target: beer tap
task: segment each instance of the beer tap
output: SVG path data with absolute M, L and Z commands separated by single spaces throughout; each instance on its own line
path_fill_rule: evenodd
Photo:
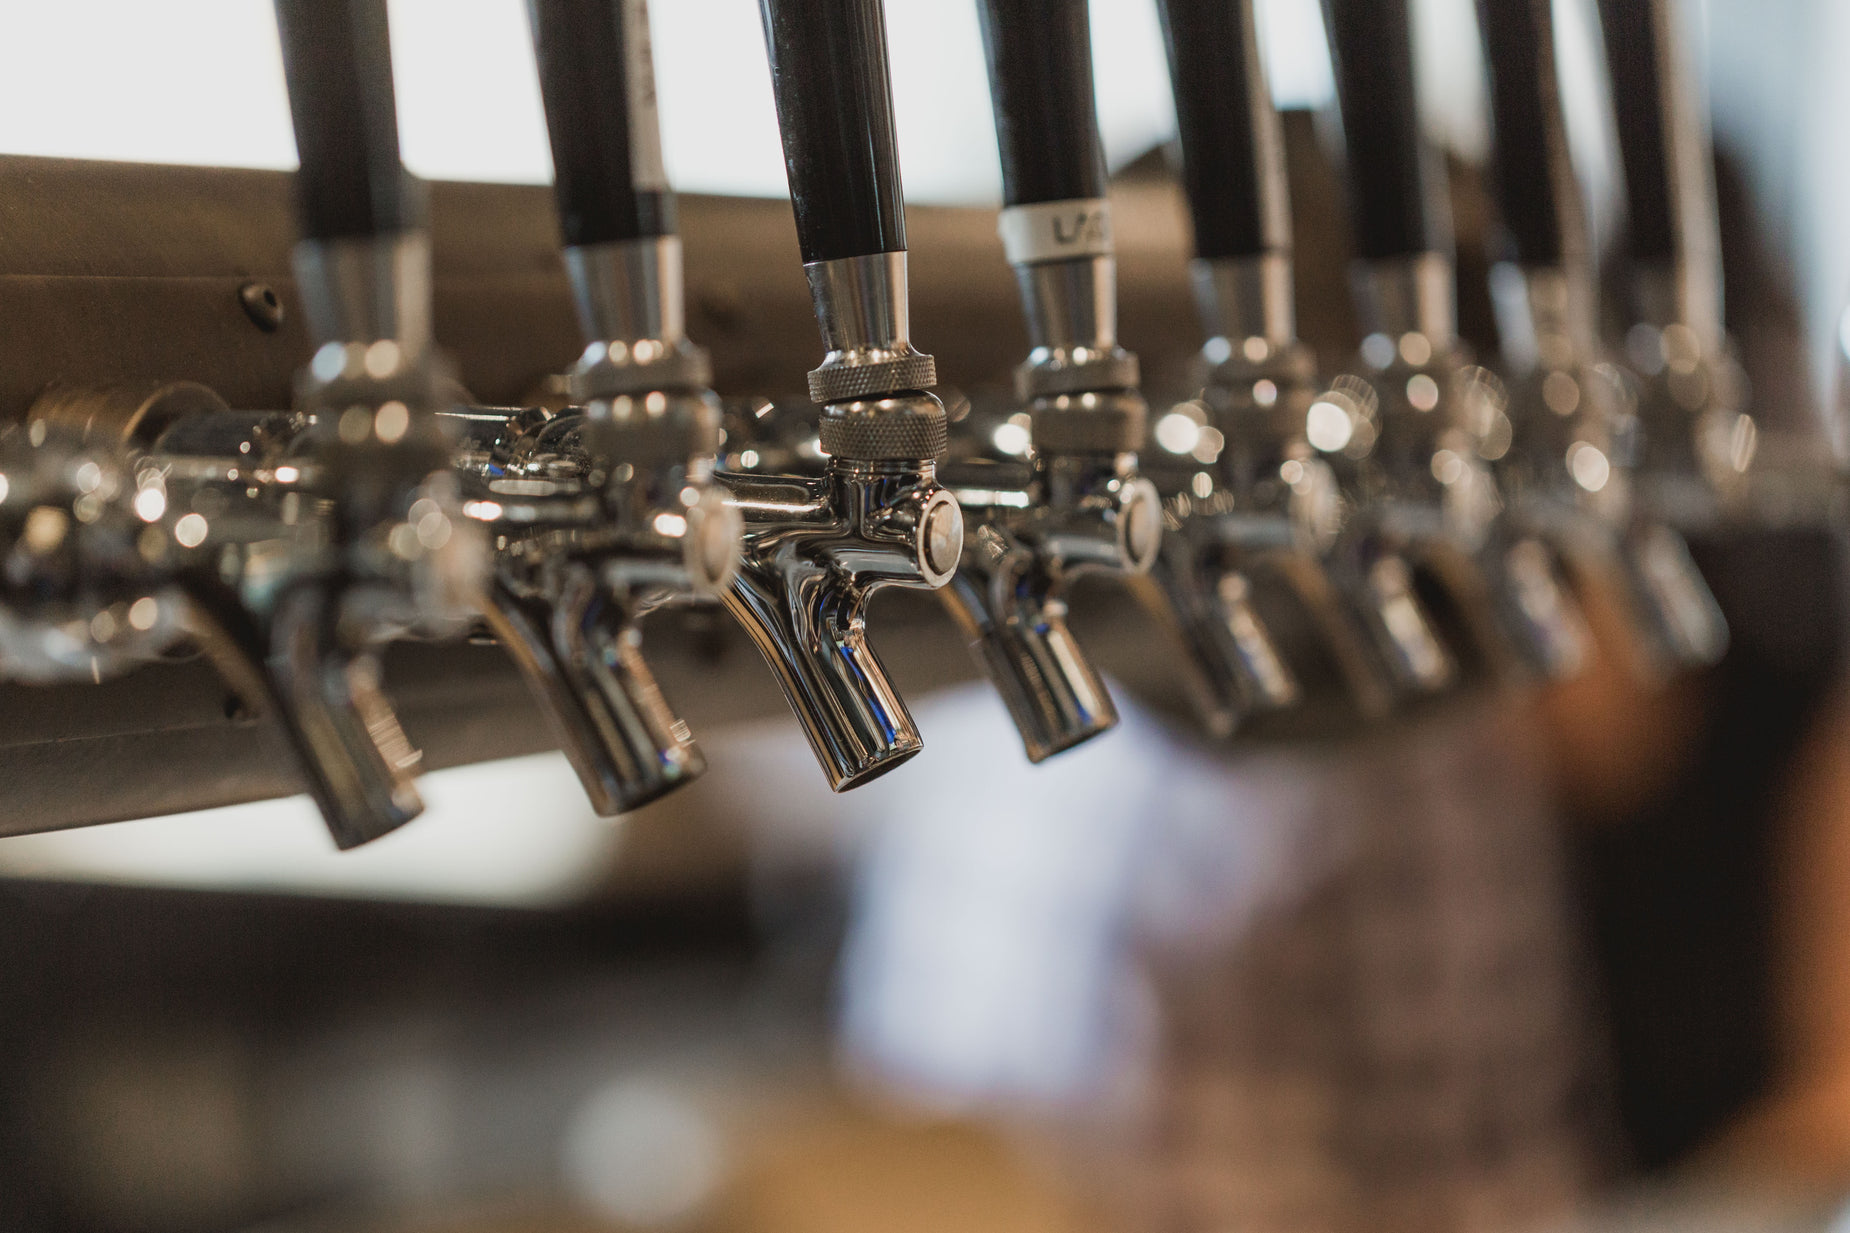
M 297 408 L 303 428 L 288 445 L 301 479 L 294 495 L 324 511 L 316 543 L 296 542 L 286 573 L 264 611 L 253 608 L 248 592 L 220 610 L 220 626 L 263 672 L 281 723 L 303 755 L 311 787 L 341 847 L 363 843 L 406 821 L 420 809 L 411 776 L 417 761 L 378 689 L 377 646 L 393 636 L 455 632 L 473 617 L 485 562 L 482 538 L 462 519 L 449 463 L 450 442 L 437 414 L 453 401 L 455 387 L 431 337 L 430 255 L 423 191 L 400 164 L 384 0 L 275 0 L 300 161 L 296 190 L 301 239 L 294 254 L 298 285 L 318 349 L 298 380 Z
M 881 0 L 760 0 L 799 243 L 826 354 L 809 376 L 810 397 L 819 405 L 819 440 L 829 459 L 826 475 L 811 477 L 720 472 L 716 477 L 744 522 L 742 560 L 723 598 L 773 669 L 834 790 L 846 790 L 897 767 L 923 748 L 917 728 L 867 640 L 865 615 L 868 598 L 882 587 L 940 588 L 952 578 L 962 551 L 963 523 L 957 502 L 935 477 L 948 440 L 945 407 L 932 393 L 936 363 L 910 342 L 904 219 Z
M 1276 702 L 1303 691 L 1307 710 L 1337 709 L 1363 719 L 1381 716 L 1393 700 L 1385 673 L 1373 663 L 1359 623 L 1323 568 L 1322 557 L 1333 543 L 1343 515 L 1335 471 L 1305 439 L 1306 415 L 1319 389 L 1315 358 L 1296 334 L 1291 225 L 1281 126 L 1260 60 L 1253 0 L 1163 0 L 1159 3 L 1179 124 L 1183 180 L 1193 225 L 1192 281 L 1207 339 L 1198 364 L 1202 397 L 1169 411 L 1163 422 L 1175 448 L 1152 452 L 1148 465 L 1163 487 L 1167 528 L 1161 561 L 1138 591 L 1175 639 L 1193 650 L 1191 692 L 1210 727 L 1227 731 L 1256 694 Z M 1286 651 L 1277 674 L 1248 650 L 1254 596 L 1273 598 L 1266 610 L 1290 615 L 1271 626 Z M 1409 607 L 1399 624 L 1380 623 L 1425 646 L 1438 642 L 1417 608 Z M 1317 696 L 1313 682 L 1336 687 L 1334 700 Z
M 1641 505 L 1672 526 L 1688 529 L 1712 523 L 1726 499 L 1739 495 L 1757 443 L 1755 423 L 1737 407 L 1742 385 L 1722 320 L 1723 285 L 1712 153 L 1706 116 L 1696 77 L 1687 67 L 1679 5 L 1673 0 L 1599 0 L 1627 196 L 1631 299 L 1625 352 L 1639 383 L 1636 488 Z
M 1029 425 L 1026 463 L 968 460 L 949 465 L 944 476 L 961 504 L 966 530 L 958 575 L 940 594 L 1017 724 L 1029 760 L 1037 763 L 1115 726 L 1116 706 L 1064 619 L 1071 587 L 1081 575 L 1139 575 L 1152 565 L 1162 534 L 1159 498 L 1136 464 L 1148 413 L 1138 389 L 1138 360 L 1117 342 L 1115 264 L 1103 154 L 1096 119 L 1085 0 L 983 0 L 979 5 L 1006 197 L 998 226 L 1020 290 L 1031 350 L 1016 374 L 1018 400 Z
M 1559 560 L 1550 547 L 1500 516 L 1504 505 L 1488 463 L 1507 446 L 1508 424 L 1500 382 L 1471 363 L 1456 336 L 1453 263 L 1442 177 L 1419 127 L 1409 6 L 1405 0 L 1323 0 L 1347 150 L 1356 257 L 1351 279 L 1366 334 L 1355 374 L 1340 378 L 1307 414 L 1308 435 L 1345 474 L 1354 508 L 1334 556 L 1356 588 L 1380 593 L 1362 612 L 1376 616 L 1377 640 L 1413 691 L 1430 691 L 1461 675 L 1567 674 L 1579 666 L 1587 644 L 1584 624 L 1561 578 Z M 1392 612 L 1421 600 L 1444 631 L 1444 643 L 1416 646 L 1394 639 Z
M 461 512 L 440 412 L 454 389 L 430 336 L 429 252 L 420 190 L 399 163 L 384 3 L 276 2 L 301 163 L 296 185 L 302 239 L 296 251 L 298 283 L 319 347 L 299 379 L 295 411 L 234 411 L 203 385 L 49 390 L 0 450 L 7 565 L 6 667 L 11 676 L 52 680 L 83 669 L 96 680 L 190 643 L 203 650 L 251 715 L 275 719 L 338 846 L 349 848 L 394 830 L 422 809 L 413 780 L 419 760 L 382 691 L 379 647 L 397 637 L 459 634 L 473 617 L 486 557 L 482 537 Z
M 471 510 L 485 515 L 499 548 L 484 617 L 530 683 L 598 813 L 610 815 L 636 808 L 697 777 L 706 765 L 686 726 L 668 707 L 641 653 L 640 617 L 667 602 L 718 598 L 737 566 L 740 520 L 711 481 L 720 434 L 720 410 L 705 354 L 685 337 L 680 243 L 661 155 L 645 0 L 528 0 L 553 161 L 564 258 L 587 348 L 567 378 L 576 409 L 562 414 L 459 412 L 470 448 L 460 462 Z
M 1638 652 L 1649 672 L 1709 663 L 1719 657 L 1728 640 L 1724 619 L 1677 529 L 1633 510 L 1629 453 L 1635 435 L 1631 385 L 1602 355 L 1598 335 L 1594 263 L 1559 90 L 1552 12 L 1545 0 L 1478 0 L 1496 138 L 1495 183 L 1512 259 L 1494 268 L 1492 288 L 1512 391 L 1510 413 L 1512 440 L 1496 468 L 1515 520 L 1554 542 L 1574 564 L 1582 585 L 1613 591 L 1639 637 Z

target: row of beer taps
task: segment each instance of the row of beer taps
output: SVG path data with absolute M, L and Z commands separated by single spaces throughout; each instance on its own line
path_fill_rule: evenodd
M 0 441 L 0 665 L 17 681 L 99 680 L 190 646 L 205 653 L 249 712 L 273 717 L 340 847 L 368 842 L 418 814 L 417 757 L 381 687 L 381 649 L 394 640 L 490 632 L 520 667 L 599 813 L 631 810 L 700 775 L 702 752 L 651 677 L 639 621 L 663 605 L 723 604 L 764 654 L 836 791 L 879 777 L 920 751 L 921 736 L 868 640 L 867 600 L 887 586 L 937 591 L 1038 762 L 1109 729 L 1117 718 L 1108 688 L 1066 622 L 1075 579 L 1115 575 L 1135 594 L 1214 736 L 1312 710 L 1367 724 L 1482 682 L 1572 675 L 1587 655 L 1583 597 L 1603 587 L 1656 672 L 1713 662 L 1728 634 L 1684 537 L 1723 515 L 1752 448 L 1722 332 L 1706 135 L 1679 59 L 1675 0 L 1603 0 L 1629 188 L 1637 290 L 1626 362 L 1603 348 L 1591 253 L 1567 145 L 1548 0 L 1480 0 L 1498 146 L 1496 187 L 1513 248 L 1496 281 L 1504 370 L 1477 366 L 1457 338 L 1446 189 L 1419 130 L 1408 0 L 1324 0 L 1347 152 L 1363 340 L 1334 380 L 1296 335 L 1292 241 L 1281 129 L 1260 60 L 1252 0 L 1162 0 L 1204 334 L 1195 392 L 1150 421 L 1136 358 L 1118 342 L 1112 215 L 1096 112 L 1085 0 L 978 0 L 1006 192 L 998 229 L 1018 283 L 1030 344 L 1011 400 L 948 416 L 933 359 L 910 341 L 905 222 L 881 0 L 760 0 L 798 237 L 824 347 L 803 421 L 730 422 L 685 323 L 675 200 L 663 168 L 645 0 L 529 0 L 567 270 L 585 340 L 565 411 L 474 407 L 435 343 L 425 194 L 400 161 L 384 0 L 275 0 L 299 155 L 297 285 L 316 340 L 290 409 L 229 407 L 207 388 L 179 381 L 150 395 L 60 387 Z

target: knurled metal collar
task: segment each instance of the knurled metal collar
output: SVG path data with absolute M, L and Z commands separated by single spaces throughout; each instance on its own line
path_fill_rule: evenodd
M 930 354 L 906 352 L 888 357 L 852 363 L 825 365 L 808 373 L 808 385 L 811 400 L 824 404 L 882 396 L 888 394 L 929 389 L 937 384 L 935 360 Z
M 630 343 L 615 341 L 592 343 L 568 375 L 569 392 L 573 401 L 585 404 L 598 400 L 662 390 L 704 390 L 713 383 L 709 353 L 685 339 L 672 343 L 646 339 Z
M 1145 444 L 1148 413 L 1144 399 L 1134 391 L 1061 395 L 1037 400 L 1030 409 L 1032 442 L 1037 453 L 1118 453 L 1138 450 Z
M 1067 394 L 1136 389 L 1140 382 L 1140 367 L 1137 355 L 1120 347 L 1106 351 L 1082 349 L 1074 351 L 1051 351 L 1038 354 L 1016 369 L 1017 395 L 1024 401 Z
M 823 407 L 819 419 L 819 445 L 832 458 L 866 462 L 944 459 L 948 448 L 948 421 L 941 403 L 930 394 L 918 393 L 906 397 L 832 403 Z

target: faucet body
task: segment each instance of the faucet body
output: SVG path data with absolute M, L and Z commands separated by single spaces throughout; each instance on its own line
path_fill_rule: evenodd
M 1578 669 L 1586 651 L 1587 630 L 1562 578 L 1558 551 L 1509 515 L 1489 460 L 1508 451 L 1511 431 L 1504 387 L 1491 373 L 1470 363 L 1453 335 L 1451 262 L 1437 253 L 1358 264 L 1354 280 L 1368 331 L 1355 376 L 1341 379 L 1311 413 L 1336 425 L 1334 408 L 1354 421 L 1330 434 L 1339 451 L 1361 456 L 1348 476 L 1355 512 L 1337 551 L 1355 583 L 1375 593 L 1376 638 L 1403 682 L 1427 693 L 1472 676 L 1567 675 Z M 1443 636 L 1437 643 L 1407 636 L 1413 624 L 1403 615 L 1410 605 L 1423 607 Z
M 744 525 L 743 560 L 724 597 L 726 606 L 752 639 L 779 680 L 834 790 L 843 792 L 896 768 L 923 748 L 916 726 L 866 638 L 866 602 L 881 587 L 939 588 L 953 576 L 961 549 L 962 521 L 954 498 L 936 481 L 933 464 L 907 460 L 861 462 L 837 460 L 822 477 L 767 476 L 721 473 L 718 478 Z
M 1103 682 L 1065 623 L 1072 587 L 1086 575 L 1136 578 L 1152 568 L 1162 537 L 1160 498 L 1138 467 L 1147 421 L 1137 359 L 1118 342 L 1115 243 L 1097 120 L 1088 14 L 1083 0 L 980 0 L 979 8 L 1004 186 L 1004 206 L 997 220 L 1006 258 L 1014 269 L 1030 347 L 1016 374 L 1016 426 L 1024 429 L 1025 467 L 1001 466 L 1016 477 L 1000 492 L 994 468 L 959 493 L 971 526 L 957 584 L 943 593 L 947 607 L 969 639 L 973 656 L 1000 692 L 1034 763 L 1115 727 L 1118 715 Z
M 946 474 L 967 523 L 963 556 L 952 585 L 941 592 L 948 610 L 968 637 L 974 657 L 1003 698 L 1031 762 L 1038 762 L 1112 728 L 1118 716 L 1104 683 L 1065 622 L 1072 584 L 1087 575 L 1137 574 L 1149 568 L 1159 530 L 1156 493 L 1138 473 L 1134 454 L 1035 455 L 1023 465 L 957 463 Z
M 275 719 L 338 843 L 350 847 L 415 816 L 417 752 L 406 739 L 382 691 L 376 648 L 391 637 L 454 634 L 468 618 L 481 537 L 453 511 L 453 488 L 446 473 L 431 473 L 406 492 L 365 474 L 359 513 L 324 494 L 349 489 L 352 461 L 312 438 L 313 419 L 300 412 L 234 412 L 205 388 L 181 383 L 142 395 L 114 388 L 56 391 L 43 399 L 0 463 L 0 472 L 15 477 L 0 507 L 21 517 L 7 520 L 8 578 L 22 584 L 7 597 L 2 644 L 8 674 L 22 679 L 102 679 L 191 643 L 203 650 L 251 715 Z
M 1491 287 L 1511 390 L 1509 446 L 1494 465 L 1510 504 L 1508 517 L 1560 551 L 1581 591 L 1602 591 L 1629 619 L 1628 649 L 1648 676 L 1714 661 L 1726 644 L 1726 626 L 1677 529 L 1649 513 L 1635 491 L 1640 448 L 1638 386 L 1605 358 L 1599 335 L 1594 262 L 1561 99 L 1553 19 L 1546 6 L 1481 0 L 1479 14 L 1497 133 L 1495 180 L 1510 258 L 1492 271 Z M 1676 221 L 1671 201 L 1648 191 L 1638 203 L 1644 247 L 1656 251 L 1693 220 Z M 1687 428 L 1664 436 L 1661 410 L 1644 417 L 1659 422 L 1643 443 L 1677 447 L 1678 457 L 1653 459 L 1645 475 L 1684 474 L 1698 470 Z M 1689 318 L 1701 285 L 1716 291 L 1719 281 L 1699 275 L 1675 295 L 1650 295 L 1665 322 Z M 1635 168 L 1637 124 L 1664 116 L 1664 99 L 1627 96 L 1621 103 L 1635 140 L 1627 168 Z M 1661 353 L 1680 336 L 1646 332 L 1634 341 Z M 1649 66 L 1654 39 L 1622 58 L 1630 72 L 1640 51 Z M 1691 377 L 1697 354 L 1678 354 Z M 1684 131 L 1670 140 L 1682 149 L 1694 135 Z M 1700 210 L 1702 193 L 1679 193 Z M 1714 271 L 1711 264 L 1697 261 L 1691 269 Z M 1628 20 L 1643 10 L 1623 5 Z
M 609 427 L 579 408 L 555 416 L 540 412 L 468 412 L 476 437 L 458 458 L 467 512 L 485 521 L 497 547 L 495 576 L 482 615 L 526 676 L 598 813 L 612 815 L 640 807 L 698 776 L 706 764 L 686 725 L 670 710 L 641 653 L 640 619 L 663 605 L 718 599 L 737 565 L 738 520 L 711 481 L 711 442 L 702 451 L 668 424 L 710 424 L 718 418 L 717 402 L 705 392 L 656 396 L 660 412 L 651 434 L 663 451 L 656 456 L 603 444 Z
M 1556 546 L 1584 586 L 1604 588 L 1615 596 L 1633 633 L 1635 667 L 1649 677 L 1715 663 L 1729 642 L 1726 620 L 1693 559 L 1681 529 L 1662 515 L 1666 502 L 1642 497 L 1635 482 L 1640 468 L 1637 384 L 1613 363 L 1600 359 L 1586 283 L 1569 268 L 1502 267 L 1497 277 L 1500 333 L 1512 341 L 1505 359 L 1515 372 L 1510 409 L 1513 439 L 1497 470 L 1510 501 L 1510 519 Z M 1669 472 L 1686 478 L 1677 488 L 1688 493 L 1689 470 L 1677 466 Z
M 1373 663 L 1351 600 L 1336 589 L 1324 563 L 1344 515 L 1335 469 L 1303 438 L 1306 418 L 1318 389 L 1314 357 L 1296 338 L 1289 257 L 1281 250 L 1253 256 L 1197 258 L 1192 269 L 1199 311 L 1209 336 L 1200 359 L 1202 394 L 1166 412 L 1158 436 L 1175 448 L 1153 455 L 1152 469 L 1164 493 L 1167 536 L 1149 586 L 1161 588 L 1172 634 L 1197 648 L 1190 688 L 1198 711 L 1212 730 L 1231 732 L 1246 712 L 1292 712 L 1308 723 L 1327 724 L 1339 713 L 1361 721 L 1384 715 L 1391 701 L 1386 682 Z
M 1012 251 L 1030 335 L 1030 356 L 1017 372 L 1017 395 L 1028 425 L 1026 464 L 961 470 L 953 480 L 968 527 L 956 582 L 942 592 L 946 607 L 970 640 L 973 656 L 1002 696 L 1032 763 L 1074 747 L 1116 726 L 1117 711 L 1102 680 L 1065 622 L 1070 589 L 1085 575 L 1137 577 L 1153 567 L 1162 535 L 1159 495 L 1139 471 L 1138 453 L 1148 412 L 1137 387 L 1137 360 L 1116 342 L 1115 260 L 1110 251 L 1108 202 L 1052 203 L 1088 253 L 1045 258 L 1047 246 L 1035 243 L 1036 224 L 1051 224 L 1051 210 L 1029 204 L 1004 211 L 1003 231 L 1028 231 Z

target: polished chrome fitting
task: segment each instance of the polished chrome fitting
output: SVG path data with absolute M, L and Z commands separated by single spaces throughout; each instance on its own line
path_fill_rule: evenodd
M 1027 408 L 1033 445 L 1037 452 L 1049 454 L 1104 454 L 1134 453 L 1143 445 L 1147 435 L 1148 408 L 1141 394 L 1134 389 L 1109 389 L 1044 396 L 1034 399 Z
M 809 396 L 818 404 L 872 400 L 888 394 L 927 390 L 937 383 L 935 360 L 914 348 L 909 337 L 909 300 L 906 252 L 898 251 L 807 264 L 805 268 L 826 352 L 823 364 L 809 374 Z
M 911 460 L 943 460 L 948 448 L 948 418 L 941 402 L 934 396 L 920 391 L 893 396 L 846 399 L 825 404 L 820 410 L 818 426 L 820 448 L 828 456 L 848 462 L 905 462 Z
M 706 762 L 687 727 L 669 708 L 642 655 L 638 621 L 657 606 L 719 598 L 737 569 L 740 521 L 711 482 L 713 455 L 689 450 L 689 433 L 640 434 L 661 447 L 647 456 L 608 452 L 611 444 L 624 445 L 622 430 L 575 409 L 562 414 L 508 413 L 499 428 L 491 411 L 467 411 L 468 434 L 478 445 L 464 454 L 465 511 L 488 524 L 497 541 L 497 568 L 483 616 L 528 680 L 597 813 L 613 816 L 639 807 L 696 778 Z M 702 419 L 717 412 L 710 394 L 659 394 L 661 419 Z M 624 396 L 615 401 L 644 403 L 649 396 Z
M 1469 362 L 1455 335 L 1450 261 L 1432 252 L 1414 259 L 1357 264 L 1353 280 L 1366 329 L 1357 374 L 1313 402 L 1307 422 L 1310 442 L 1340 462 L 1356 510 L 1339 550 L 1351 585 L 1373 596 L 1364 609 L 1387 661 L 1407 693 L 1431 692 L 1475 675 L 1558 678 L 1579 668 L 1589 638 L 1568 580 L 1562 545 L 1540 536 L 1510 506 L 1493 470 L 1515 441 L 1507 388 L 1494 374 Z M 1540 286 L 1525 301 L 1547 332 L 1574 307 L 1564 288 Z M 1444 602 L 1425 603 L 1420 587 L 1396 581 L 1403 574 Z M 1424 648 L 1436 635 L 1448 654 L 1437 659 Z M 1371 411 L 1366 420 L 1342 421 L 1360 407 Z
M 1491 286 L 1513 380 L 1510 409 L 1511 445 L 1493 464 L 1511 508 L 1505 519 L 1518 530 L 1509 558 L 1517 596 L 1532 595 L 1531 607 L 1544 608 L 1553 602 L 1542 590 L 1520 586 L 1523 577 L 1538 577 L 1539 553 L 1525 552 L 1524 545 L 1545 542 L 1561 557 L 1579 589 L 1603 589 L 1630 619 L 1633 665 L 1648 677 L 1712 663 L 1724 652 L 1728 639 L 1726 621 L 1679 533 L 1633 499 L 1638 384 L 1600 357 L 1591 278 L 1574 269 L 1503 266 L 1494 269 Z M 1674 332 L 1668 342 L 1687 373 L 1698 369 L 1700 348 Z M 1666 351 L 1664 333 L 1646 327 L 1633 340 L 1635 349 Z M 1673 414 L 1667 431 L 1693 448 L 1696 435 Z M 1562 664 L 1572 662 L 1571 647 L 1563 647 Z
M 183 639 L 203 651 L 251 715 L 275 720 L 339 846 L 355 846 L 410 820 L 421 808 L 412 779 L 419 763 L 381 690 L 377 644 L 412 629 L 443 632 L 467 605 L 441 584 L 468 575 L 451 554 L 473 563 L 477 536 L 454 518 L 454 483 L 446 471 L 424 473 L 408 484 L 391 471 L 348 465 L 365 451 L 329 450 L 300 414 L 233 412 L 202 387 L 180 384 L 142 393 L 111 388 L 57 391 L 46 399 L 0 468 L 11 476 L 0 513 L 17 501 L 24 517 L 7 527 L 6 560 L 33 592 L 7 595 L 6 670 L 45 676 L 60 655 L 66 672 L 86 666 L 90 679 L 131 668 Z M 348 476 L 356 501 L 328 500 L 334 474 Z M 68 513 L 55 481 L 68 472 Z M 93 647 L 75 646 L 80 629 Z
M 427 232 L 412 231 L 379 237 L 301 241 L 294 250 L 294 267 L 311 334 L 319 342 L 366 343 L 389 339 L 413 357 L 422 357 L 432 346 L 431 250 Z
M 1088 200 L 1013 206 L 1002 211 L 998 227 L 1016 272 L 1032 351 L 1016 375 L 1027 433 L 1024 462 L 961 462 L 951 477 L 970 529 L 955 584 L 941 593 L 948 611 L 969 639 L 972 654 L 1001 695 L 1033 763 L 1075 746 L 1115 726 L 1118 716 L 1100 677 L 1065 623 L 1067 597 L 1076 580 L 1089 573 L 1133 578 L 1151 569 L 1163 538 L 1160 496 L 1138 470 L 1136 452 L 1145 438 L 1147 409 L 1139 391 L 1136 358 L 1117 344 L 1115 267 L 1107 202 Z
M 741 566 L 725 595 L 726 607 L 748 633 L 778 678 L 835 792 L 846 791 L 896 768 L 924 747 L 916 726 L 866 638 L 865 611 L 870 595 L 884 587 L 936 590 L 951 580 L 963 550 L 963 519 L 955 499 L 937 482 L 932 461 L 858 461 L 836 458 L 825 475 L 812 478 L 721 473 L 716 477 L 745 523 Z
M 1192 260 L 1189 270 L 1198 312 L 1209 338 L 1227 340 L 1231 351 L 1252 359 L 1250 352 L 1259 350 L 1258 345 L 1248 346 L 1248 339 L 1265 344 L 1265 353 L 1295 347 L 1297 337 L 1292 262 L 1286 253 L 1269 253 L 1254 257 Z
M 1025 402 L 1071 394 L 1137 389 L 1140 375 L 1136 357 L 1118 344 L 1115 254 L 1110 203 L 1103 198 L 1026 204 L 1003 209 L 998 227 L 1008 260 L 1015 270 L 1030 340 L 1030 354 L 1016 373 L 1018 397 Z M 1141 441 L 1133 440 L 1117 448 L 1134 450 Z
M 940 593 L 947 609 L 968 638 L 973 656 L 997 689 L 1019 731 L 1029 760 L 1037 763 L 1112 728 L 1118 713 L 1099 675 L 1066 624 L 1067 595 L 1074 581 L 1085 573 L 1142 574 L 1154 563 L 1162 538 L 1160 499 L 1153 485 L 1137 472 L 1133 455 L 1095 454 L 1041 456 L 1029 464 L 960 464 L 949 477 L 969 525 L 963 558 L 952 584 Z
M 1016 276 L 1027 323 L 1031 350 L 1028 359 L 1016 370 L 1017 394 L 1024 401 L 1074 393 L 1135 389 L 1141 380 L 1137 358 L 1117 341 L 1116 260 L 1109 253 L 1016 265 Z
M 616 396 L 678 390 L 705 390 L 711 385 L 711 364 L 706 352 L 686 337 L 681 242 L 676 235 L 565 248 L 564 260 L 584 338 L 593 340 L 568 376 L 572 399 L 591 408 Z
M 1441 253 L 1426 253 L 1412 258 L 1359 262 L 1352 267 L 1351 283 L 1364 334 L 1397 339 L 1410 334 L 1423 336 L 1437 352 L 1450 351 L 1455 344 L 1456 312 L 1452 262 Z
M 1306 415 L 1317 390 L 1314 358 L 1297 340 L 1245 332 L 1238 342 L 1219 332 L 1204 345 L 1201 360 L 1204 388 L 1201 397 L 1174 405 L 1159 415 L 1145 466 L 1162 484 L 1166 525 L 1161 560 L 1137 589 L 1144 604 L 1182 651 L 1183 684 L 1203 725 L 1218 736 L 1231 736 L 1254 717 L 1303 712 L 1295 722 L 1316 726 L 1376 718 L 1388 708 L 1388 690 L 1372 667 L 1358 626 L 1322 564 L 1346 513 L 1334 471 L 1304 440 Z M 1267 295 L 1268 280 L 1224 276 L 1236 263 L 1225 263 L 1203 304 L 1204 324 L 1244 331 L 1290 319 L 1288 302 L 1265 313 L 1252 300 Z M 1238 263 L 1251 274 L 1272 264 Z

